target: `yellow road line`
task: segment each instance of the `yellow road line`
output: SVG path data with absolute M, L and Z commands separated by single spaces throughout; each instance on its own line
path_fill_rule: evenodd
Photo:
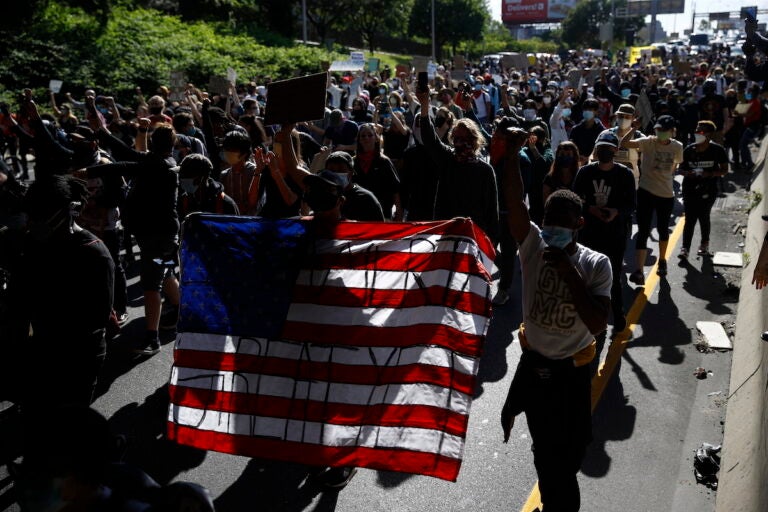
M 605 359 L 600 365 L 592 381 L 592 411 L 594 411 L 613 373 L 616 368 L 647 303 L 660 281 L 660 277 L 656 273 L 658 266 L 658 259 L 656 264 L 651 268 L 642 290 L 636 297 L 626 317 L 628 327 L 621 333 L 613 339 L 609 346 Z M 541 498 L 537 481 L 523 507 L 521 512 L 533 512 L 536 508 L 541 506 Z M 667 249 L 668 253 L 674 251 L 678 240 L 682 234 L 686 218 L 681 217 L 670 235 Z M 671 254 L 666 254 L 668 260 Z

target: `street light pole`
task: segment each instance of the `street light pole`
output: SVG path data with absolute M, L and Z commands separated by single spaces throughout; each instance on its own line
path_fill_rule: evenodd
M 302 0 L 302 12 L 303 34 L 303 41 L 305 45 L 307 42 L 307 19 L 306 4 L 306 0 Z
M 431 27 L 432 43 L 432 47 L 431 51 L 432 53 L 431 57 L 433 62 L 435 61 L 436 57 L 435 34 L 435 0 L 431 0 Z

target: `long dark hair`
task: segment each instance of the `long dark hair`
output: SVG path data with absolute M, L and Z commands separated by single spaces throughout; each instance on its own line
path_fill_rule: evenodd
M 564 180 L 565 171 L 570 171 L 570 181 L 572 182 L 575 177 L 579 167 L 579 150 L 575 143 L 571 141 L 561 141 L 556 150 L 554 159 L 549 172 L 549 176 L 558 182 L 565 184 L 565 178 Z M 571 163 L 566 168 L 558 164 L 558 156 L 562 154 L 563 150 L 570 150 L 574 152 L 574 157 Z

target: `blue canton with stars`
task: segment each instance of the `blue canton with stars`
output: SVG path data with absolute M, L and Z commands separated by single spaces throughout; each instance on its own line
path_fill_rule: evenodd
M 279 337 L 290 305 L 295 281 L 306 253 L 305 249 L 308 236 L 306 221 L 295 219 L 272 220 L 260 218 L 202 214 L 194 214 L 187 217 L 184 223 L 180 257 L 181 267 L 181 309 L 178 328 L 180 332 L 212 333 L 275 339 Z

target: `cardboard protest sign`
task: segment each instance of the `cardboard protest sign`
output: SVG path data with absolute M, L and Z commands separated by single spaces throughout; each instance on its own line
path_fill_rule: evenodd
M 635 105 L 636 111 L 636 116 L 640 119 L 642 124 L 641 127 L 644 128 L 651 120 L 653 116 L 653 112 L 650 101 L 644 89 L 640 93 L 637 101 Z
M 507 53 L 502 56 L 501 60 L 502 64 L 505 69 L 514 68 L 519 71 L 527 72 L 529 61 L 526 55 L 518 53 Z
M 405 73 L 407 78 L 409 78 L 411 73 L 411 67 L 403 64 L 399 64 L 397 65 L 396 66 L 396 75 L 399 77 L 401 73 Z
M 273 125 L 286 124 L 323 119 L 325 111 L 326 99 L 326 88 L 328 84 L 328 73 L 319 73 L 312 75 L 272 82 L 267 87 L 267 94 L 268 100 L 264 120 L 264 125 Z
M 49 89 L 54 93 L 58 94 L 61 90 L 62 84 L 63 86 L 63 81 L 54 79 L 51 79 L 49 83 Z
M 211 95 L 216 94 L 227 94 L 230 86 L 229 80 L 226 77 L 213 75 L 209 77 L 208 91 Z
M 183 71 L 173 71 L 170 73 L 169 82 L 170 86 L 169 99 L 172 101 L 181 101 L 184 97 L 184 92 L 188 81 L 186 75 Z
M 455 70 L 464 70 L 465 68 L 465 59 L 463 55 L 455 55 L 453 59 L 453 66 Z
M 373 72 L 375 72 L 379 70 L 380 64 L 380 59 L 376 58 L 369 58 L 366 67 L 367 67 L 366 71 Z
M 419 56 L 414 56 L 412 59 L 412 63 L 416 73 L 420 72 L 424 72 L 428 71 L 429 57 Z
M 227 79 L 232 85 L 236 84 L 237 78 L 237 73 L 233 68 L 229 67 L 228 69 L 227 67 Z
M 333 61 L 329 67 L 328 71 L 363 71 L 365 66 L 365 61 L 356 61 L 349 60 L 345 61 Z

